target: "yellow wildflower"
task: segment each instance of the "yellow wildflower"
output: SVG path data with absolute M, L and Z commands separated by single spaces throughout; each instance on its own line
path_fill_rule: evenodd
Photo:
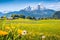
M 8 34 L 8 32 L 3 31 L 3 36 Z
M 2 33 L 4 32 L 0 30 L 0 35 L 4 34 Z
M 9 30 L 11 28 L 9 27 L 5 27 L 6 30 Z
M 18 30 L 18 34 L 22 34 L 23 30 Z
M 13 29 L 15 29 L 15 27 L 10 27 Z
M 4 35 L 2 36 L 4 36 L 8 34 L 9 33 L 1 30 L 0 31 L 0 36 Z

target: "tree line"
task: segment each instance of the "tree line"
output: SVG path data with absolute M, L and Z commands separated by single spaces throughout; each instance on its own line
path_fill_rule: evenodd
M 37 20 L 37 18 L 35 17 L 30 16 L 26 16 L 22 14 L 18 15 L 19 14 L 13 14 L 11 15 L 12 19 L 16 19 L 21 18 L 26 19 Z M 40 20 L 47 19 L 45 20 L 50 19 L 60 19 L 60 11 L 56 11 L 52 17 L 42 18 L 38 18 L 38 20 Z M 1 18 L 3 19 L 7 17 L 3 16 Z M 9 18 L 8 17 L 8 19 L 9 19 Z M 10 17 L 10 19 L 11 19 L 11 18 Z

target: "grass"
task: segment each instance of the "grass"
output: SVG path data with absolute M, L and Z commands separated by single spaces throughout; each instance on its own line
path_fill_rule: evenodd
M 0 31 L 1 35 L 0 35 L 0 40 L 60 40 L 60 20 L 55 20 L 53 19 L 53 20 L 29 20 L 30 19 L 0 20 L 0 30 L 2 30 Z M 26 30 L 27 31 L 25 35 L 20 34 L 23 32 L 23 30 Z M 18 33 L 18 30 L 20 30 Z M 22 29 L 22 32 L 21 32 Z M 1 31 L 3 31 L 1 32 Z M 2 33 L 3 32 L 3 34 Z M 19 33 L 20 32 L 20 33 Z

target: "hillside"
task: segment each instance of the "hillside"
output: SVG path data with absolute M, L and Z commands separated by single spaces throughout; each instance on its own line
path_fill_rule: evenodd
M 15 19 L 15 20 L 7 20 L 5 19 L 5 20 L 0 20 L 0 25 L 1 27 L 0 28 L 1 30 L 0 30 L 1 33 L 0 34 L 2 36 L 1 39 L 2 39 L 2 37 L 4 37 L 3 39 L 5 39 L 6 36 L 7 40 L 10 39 L 11 40 L 12 38 L 11 37 L 13 37 L 13 40 L 16 39 L 16 40 L 19 39 L 19 40 L 27 39 L 27 40 L 41 40 L 41 39 L 44 39 L 45 40 L 46 39 L 46 40 L 50 40 L 51 39 L 51 40 L 57 40 L 57 39 L 60 40 L 60 20 L 55 20 L 53 19 L 53 20 L 38 20 L 36 21 L 36 20 L 29 20 L 29 19 Z M 7 35 L 7 36 L 4 35 Z M 2 32 L 4 32 L 2 33 Z M 2 24 L 3 23 L 3 24 Z M 13 34 L 14 34 L 14 35 Z M 3 36 L 2 35 L 3 35 Z M 8 37 L 7 37 L 8 36 Z

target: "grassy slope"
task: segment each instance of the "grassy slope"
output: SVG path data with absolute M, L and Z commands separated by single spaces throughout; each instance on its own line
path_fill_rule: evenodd
M 1 29 L 9 33 L 8 36 L 9 37 L 8 40 L 11 40 L 11 39 L 14 40 L 14 39 L 18 40 L 19 39 L 19 40 L 60 40 L 60 20 L 28 20 L 28 19 L 4 20 L 4 21 L 3 20 L 0 20 L 0 31 Z M 19 35 L 17 31 L 18 31 L 18 28 L 19 30 L 27 30 L 28 31 L 28 34 L 26 36 L 22 36 L 22 38 L 21 39 L 19 39 L 19 36 L 18 36 Z M 3 38 L 3 40 L 5 40 L 5 38 L 8 38 L 4 36 L 4 38 L 3 37 L 0 37 L 0 40 L 2 40 L 2 38 Z M 42 36 L 45 36 L 46 38 L 42 38 Z M 6 27 L 10 27 L 10 29 L 9 28 L 5 29 Z M 15 36 L 12 35 L 13 33 Z M 13 31 L 10 33 L 10 31 Z M 31 33 L 30 35 L 29 33 Z M 13 37 L 13 39 L 11 37 Z M 9 29 L 9 30 L 8 29 Z M 11 29 L 11 30 L 10 29 Z M 9 36 L 10 35 L 10 36 Z M 17 37 L 18 36 L 18 37 Z M 9 38 L 10 38 L 10 39 Z
M 17 20 L 8 21 L 11 23 L 5 25 L 7 25 L 12 24 L 10 25 L 15 26 L 16 26 L 21 29 L 24 30 L 37 32 L 45 32 L 57 34 L 60 34 L 60 20 L 37 20 L 39 21 L 25 19 L 15 19 Z

